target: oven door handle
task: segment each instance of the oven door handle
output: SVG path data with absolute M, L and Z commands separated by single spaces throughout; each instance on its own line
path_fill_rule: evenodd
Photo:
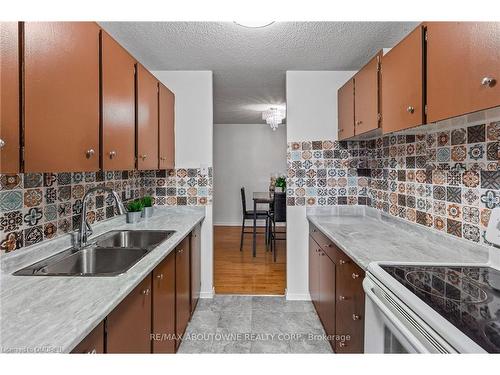
M 431 353 L 418 339 L 401 321 L 401 319 L 394 314 L 380 299 L 373 291 L 373 289 L 375 286 L 366 276 L 363 282 L 363 288 L 367 297 L 371 298 L 370 299 L 387 318 L 394 326 L 406 339 L 413 346 L 417 353 Z

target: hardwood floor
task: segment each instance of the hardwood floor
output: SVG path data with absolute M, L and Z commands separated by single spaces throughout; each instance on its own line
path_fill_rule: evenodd
M 272 253 L 265 250 L 264 235 L 257 235 L 257 254 L 255 258 L 252 257 L 252 234 L 245 234 L 243 252 L 239 251 L 241 227 L 214 226 L 214 278 L 215 292 L 219 294 L 241 294 L 284 295 L 286 285 L 286 241 L 277 241 L 277 262 L 273 261 Z

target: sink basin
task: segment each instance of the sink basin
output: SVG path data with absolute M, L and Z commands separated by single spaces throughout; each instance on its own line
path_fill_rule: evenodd
M 145 256 L 154 248 L 172 235 L 175 231 L 137 231 L 128 230 L 124 231 L 110 231 L 94 239 L 89 246 L 82 249 L 71 248 L 15 272 L 14 275 L 35 276 L 115 276 L 124 273 Z
M 96 238 L 93 242 L 99 247 L 128 248 L 132 248 L 151 249 L 157 246 L 162 242 L 169 238 L 175 231 L 136 230 L 117 230 L 108 232 Z

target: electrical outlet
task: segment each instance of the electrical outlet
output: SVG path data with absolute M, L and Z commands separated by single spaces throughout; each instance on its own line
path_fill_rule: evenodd
M 486 232 L 486 240 L 491 243 L 496 244 L 494 245 L 500 246 L 500 207 L 496 207 L 498 208 L 494 208 L 491 212 L 490 218 Z

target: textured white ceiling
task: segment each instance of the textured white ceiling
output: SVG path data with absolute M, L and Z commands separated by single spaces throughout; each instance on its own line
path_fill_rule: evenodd
M 381 48 L 392 47 L 416 26 L 416 22 L 278 22 L 264 28 L 246 28 L 233 23 L 223 22 L 100 22 L 101 26 L 113 36 L 150 70 L 212 70 L 214 78 L 214 123 L 232 123 L 251 124 L 262 122 L 261 111 L 271 104 L 285 104 L 285 71 L 290 70 L 358 70 Z

